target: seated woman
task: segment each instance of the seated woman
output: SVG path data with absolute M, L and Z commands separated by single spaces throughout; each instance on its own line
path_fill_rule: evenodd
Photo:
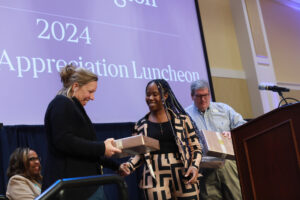
M 7 175 L 9 179 L 6 194 L 7 198 L 11 200 L 32 200 L 36 197 L 41 194 L 41 183 L 42 179 L 41 172 L 41 167 L 39 158 L 36 152 L 28 148 L 17 148 L 10 156 L 9 166 L 7 170 Z

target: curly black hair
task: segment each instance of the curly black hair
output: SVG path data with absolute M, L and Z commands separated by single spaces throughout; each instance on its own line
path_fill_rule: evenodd
M 146 90 L 150 84 L 155 83 L 157 86 L 160 94 L 161 100 L 164 106 L 165 112 L 168 112 L 168 109 L 172 110 L 175 113 L 181 115 L 179 114 L 185 115 L 189 117 L 192 124 L 197 135 L 202 148 L 203 148 L 203 144 L 205 144 L 205 142 L 203 139 L 204 137 L 201 131 L 200 132 L 195 122 L 194 121 L 181 105 L 177 99 L 169 84 L 166 80 L 162 79 L 154 79 L 147 83 Z M 175 137 L 176 138 L 177 137 L 174 131 L 173 126 L 171 126 L 173 134 Z M 169 94 L 168 95 L 167 99 L 163 99 L 165 94 Z M 170 123 L 172 122 L 170 121 L 172 120 L 168 119 Z
M 161 100 L 165 108 L 165 109 L 169 109 L 173 111 L 174 113 L 178 114 L 182 114 L 187 115 L 187 114 L 184 109 L 179 102 L 176 97 L 169 84 L 166 80 L 162 79 L 154 79 L 147 83 L 146 90 L 150 84 L 155 83 L 158 88 L 161 98 Z M 169 94 L 168 95 L 167 99 L 163 99 L 165 94 Z

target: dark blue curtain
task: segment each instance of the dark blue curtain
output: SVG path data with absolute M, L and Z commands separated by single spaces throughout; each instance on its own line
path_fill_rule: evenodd
M 44 126 L 40 125 L 20 125 L 16 126 L 3 126 L 0 130 L 0 173 L 0 194 L 5 194 L 7 184 L 8 180 L 6 175 L 6 171 L 8 166 L 9 158 L 10 154 L 18 147 L 29 147 L 37 152 L 38 155 L 42 158 L 41 162 L 42 166 L 46 166 L 45 159 L 47 148 L 46 138 Z M 107 138 L 114 138 L 116 139 L 130 136 L 132 132 L 134 123 L 122 123 L 100 124 L 94 124 L 98 139 L 101 141 L 105 140 Z M 138 188 L 138 175 L 139 174 L 135 173 L 125 178 L 125 180 L 128 186 L 129 199 L 142 199 L 142 192 Z M 108 187 L 104 189 L 108 195 L 109 199 L 117 199 L 117 194 L 116 187 Z M 115 173 L 109 169 L 104 169 L 104 173 L 108 174 Z M 124 158 L 122 159 L 114 159 L 118 162 L 124 162 L 129 158 Z

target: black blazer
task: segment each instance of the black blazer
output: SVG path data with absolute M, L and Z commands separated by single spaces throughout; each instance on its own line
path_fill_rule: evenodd
M 119 164 L 103 156 L 105 152 L 105 144 L 101 141 L 97 141 L 96 134 L 93 126 L 83 107 L 77 99 L 75 98 L 70 99 L 62 95 L 57 95 L 50 103 L 48 106 L 45 117 L 45 126 L 47 137 L 48 149 L 44 174 L 42 187 L 42 191 L 46 189 L 57 180 L 63 178 L 79 177 L 84 176 L 98 175 L 101 173 L 101 169 L 100 165 L 114 170 L 118 170 Z

